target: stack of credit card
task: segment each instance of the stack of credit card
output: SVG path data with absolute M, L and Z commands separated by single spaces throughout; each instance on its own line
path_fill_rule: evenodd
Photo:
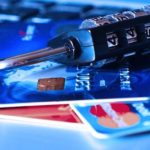
M 8 70 L 0 70 L 0 118 L 6 118 L 21 121 L 33 122 L 40 125 L 45 124 L 50 124 L 54 122 L 59 124 L 60 122 L 68 126 L 76 126 L 80 125 L 88 129 L 95 137 L 100 138 L 118 137 L 148 131 L 150 130 L 150 90 L 149 86 L 150 82 L 150 54 L 140 55 L 133 56 L 133 57 L 101 66 L 98 62 L 91 66 L 66 66 L 66 65 L 51 61 L 46 61 L 39 63 Z M 6 58 L 29 52 L 45 47 L 50 39 L 66 31 L 70 31 L 78 28 L 82 21 L 87 18 L 98 16 L 102 16 L 131 9 L 128 5 L 123 7 L 100 5 L 102 6 L 71 4 L 62 4 L 50 2 L 44 2 L 40 1 L 36 2 L 14 1 L 6 1 L 5 3 L 0 1 L 0 44 L 0 60 L 6 59 Z M 52 86 L 46 85 L 49 81 Z M 21 14 L 17 12 L 21 10 Z

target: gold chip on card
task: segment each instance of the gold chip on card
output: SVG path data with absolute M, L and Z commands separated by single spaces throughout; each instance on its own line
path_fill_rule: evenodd
M 38 82 L 38 90 L 42 91 L 53 90 L 63 90 L 65 85 L 65 78 L 42 78 L 44 79 L 39 79 Z

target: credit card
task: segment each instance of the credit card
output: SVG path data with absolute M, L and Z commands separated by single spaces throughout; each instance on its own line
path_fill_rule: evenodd
M 131 62 L 123 64 L 119 66 L 103 67 L 102 68 L 96 65 L 92 67 L 79 67 L 67 66 L 60 64 L 48 61 L 33 65 L 11 70 L 3 71 L 0 72 L 0 90 L 2 91 L 0 94 L 0 108 L 5 107 L 35 105 L 46 105 L 60 103 L 81 103 L 87 101 L 102 101 L 100 102 L 109 101 L 130 101 L 137 100 L 142 97 L 143 100 L 147 100 L 150 95 L 150 90 L 149 86 L 150 82 L 150 70 L 148 61 L 150 60 L 149 57 L 140 57 L 139 60 L 136 57 L 135 62 Z M 50 88 L 53 90 L 39 90 L 38 85 L 39 79 L 45 79 L 48 78 L 51 80 L 53 78 L 57 79 L 64 78 L 64 87 L 60 87 L 64 90 L 54 90 L 54 87 Z M 57 87 L 57 83 L 53 84 Z
M 63 105 L 59 105 L 41 106 L 34 106 L 22 107 L 10 108 L 6 108 L 0 109 L 0 115 L 14 116 L 18 117 L 22 117 L 36 119 L 47 120 L 60 121 L 74 123 L 81 123 L 80 119 L 79 119 L 75 113 L 71 108 L 69 105 L 61 104 Z
M 93 135 L 98 138 L 103 138 L 118 137 L 123 136 L 140 133 L 143 132 L 150 131 L 150 101 L 148 100 L 149 101 L 133 102 L 127 102 L 107 103 L 93 103 L 82 105 L 78 104 L 70 105 L 80 118 L 87 126 Z
M 69 105 L 67 105 L 63 104 L 65 105 L 60 105 L 42 106 L 32 106 L 24 107 L 6 108 L 0 109 L 0 119 L 2 115 L 5 118 L 9 118 L 17 120 L 21 119 L 22 121 L 26 121 L 30 122 L 30 121 L 34 122 L 38 121 L 43 123 L 42 124 L 50 123 L 51 121 L 64 122 L 72 124 L 81 123 L 80 119 L 79 118 L 71 108 Z

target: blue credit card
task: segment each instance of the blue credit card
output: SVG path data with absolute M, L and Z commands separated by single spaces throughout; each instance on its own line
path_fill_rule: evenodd
M 92 134 L 98 138 L 104 138 L 117 137 L 131 135 L 143 132 L 149 131 L 150 129 L 150 102 L 148 99 L 147 101 L 133 102 L 127 102 L 107 103 L 90 103 L 82 105 L 80 104 L 76 104 L 72 105 L 73 110 L 76 112 L 79 117 L 87 126 L 92 133 Z
M 150 96 L 150 91 L 149 87 L 150 81 L 150 64 L 146 63 L 150 60 L 150 56 L 141 56 L 138 58 L 133 59 L 129 62 L 122 62 L 117 65 L 110 65 L 102 67 L 97 63 L 93 64 L 93 66 L 66 66 L 62 64 L 55 62 L 48 61 L 15 69 L 4 71 L 0 71 L 0 107 L 16 106 L 27 105 L 33 105 L 58 103 L 69 103 L 73 101 L 83 102 L 87 100 L 98 100 L 102 102 L 108 100 L 108 101 L 121 100 L 130 100 L 137 99 L 140 97 L 146 98 Z M 45 46 L 48 40 L 57 35 L 65 31 L 71 30 L 77 28 L 82 20 L 75 20 L 73 21 L 65 21 L 53 22 L 46 24 L 16 23 L 15 24 L 11 23 L 1 25 L 0 31 L 2 44 L 0 46 L 0 57 L 1 59 L 20 54 L 26 53 Z M 39 91 L 37 88 L 38 79 L 49 78 L 61 78 L 65 78 L 65 83 L 64 90 L 59 90 Z

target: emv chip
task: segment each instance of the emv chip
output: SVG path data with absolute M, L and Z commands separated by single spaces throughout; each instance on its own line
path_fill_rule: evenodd
M 38 82 L 38 90 L 42 91 L 49 90 L 63 90 L 65 85 L 65 78 L 42 78 L 44 79 L 39 79 Z

